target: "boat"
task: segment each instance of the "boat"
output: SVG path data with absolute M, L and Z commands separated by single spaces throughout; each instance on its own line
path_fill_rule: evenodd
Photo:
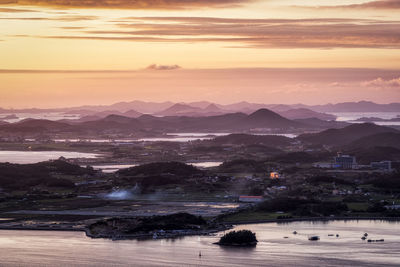
M 318 236 L 313 236 L 309 237 L 309 240 L 312 241 L 316 241 L 320 240 L 320 237 Z

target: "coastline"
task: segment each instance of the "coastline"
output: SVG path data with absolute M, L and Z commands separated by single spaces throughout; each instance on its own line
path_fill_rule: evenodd
M 331 221 L 340 220 L 344 221 L 353 220 L 374 220 L 395 221 L 400 221 L 400 217 L 345 217 L 342 216 L 338 217 L 309 217 L 301 218 L 279 219 L 261 220 L 245 221 L 233 222 L 227 221 L 224 223 L 235 225 L 251 224 L 270 223 L 289 223 L 293 222 L 310 221 Z
M 156 239 L 179 237 L 182 236 L 207 235 L 234 228 L 232 226 L 238 225 L 253 224 L 276 223 L 283 223 L 302 222 L 306 221 L 313 222 L 343 221 L 366 220 L 395 221 L 394 222 L 400 221 L 400 217 L 312 217 L 310 218 L 298 218 L 284 219 L 262 220 L 252 221 L 230 222 L 224 222 L 225 228 L 196 231 L 183 231 L 179 232 L 179 230 L 173 233 L 169 233 L 164 236 L 160 236 Z M 0 225 L 0 231 L 4 230 L 24 231 L 60 231 L 81 232 L 85 232 L 86 236 L 92 238 L 106 238 L 114 240 L 127 239 L 149 238 L 153 236 L 153 233 L 111 236 L 103 235 L 92 235 L 87 227 L 62 226 L 64 227 L 44 226 L 4 226 Z

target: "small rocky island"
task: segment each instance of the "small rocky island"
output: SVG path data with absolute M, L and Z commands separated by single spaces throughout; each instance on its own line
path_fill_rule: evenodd
M 247 247 L 256 246 L 258 241 L 257 241 L 255 233 L 252 232 L 248 230 L 242 230 L 238 231 L 232 231 L 228 233 L 221 237 L 219 242 L 215 243 L 216 244 L 226 246 L 236 246 Z
M 171 238 L 188 235 L 204 235 L 225 230 L 230 228 L 230 226 L 212 221 L 208 221 L 201 217 L 186 213 L 178 213 L 174 214 L 161 216 L 127 218 L 112 218 L 96 222 L 86 227 L 86 235 L 93 238 L 108 238 L 116 240 L 121 239 L 128 239 L 151 238 L 157 239 L 162 238 Z

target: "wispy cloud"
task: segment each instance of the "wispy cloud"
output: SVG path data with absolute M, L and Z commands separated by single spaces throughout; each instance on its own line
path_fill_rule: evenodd
M 0 13 L 23 13 L 34 12 L 38 12 L 35 10 L 24 9 L 12 8 L 1 8 L 0 6 Z M 0 3 L 1 5 L 1 1 Z
M 297 7 L 307 8 L 328 9 L 376 9 L 393 10 L 400 9 L 400 1 L 398 0 L 374 0 L 376 1 L 371 1 L 358 4 L 337 5 L 323 6 L 299 6 Z
M 10 20 L 35 21 L 53 21 L 72 22 L 78 21 L 95 20 L 99 18 L 96 16 L 92 16 L 74 15 L 64 15 L 66 16 L 48 17 L 1 17 L 0 19 L 3 20 Z
M 400 21 L 389 21 L 327 18 L 327 19 L 242 19 L 230 18 L 186 17 L 136 17 L 134 18 L 125 18 L 123 22 L 115 22 L 119 30 L 103 30 L 85 31 L 78 35 L 39 36 L 43 38 L 76 39 L 105 40 L 147 42 L 183 42 L 187 43 L 210 42 L 218 42 L 230 45 L 234 44 L 238 47 L 255 48 L 319 48 L 323 49 L 336 48 L 400 48 Z
M 133 9 L 173 10 L 182 9 L 209 8 L 218 8 L 237 7 L 255 0 L 83 0 L 56 0 L 58 1 L 50 0 L 0 0 L 0 4 L 16 4 L 21 5 L 44 6 L 55 7 L 78 8 L 110 8 Z

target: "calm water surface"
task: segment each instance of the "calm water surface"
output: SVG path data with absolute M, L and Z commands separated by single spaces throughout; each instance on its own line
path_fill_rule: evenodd
M 241 225 L 235 229 L 249 229 L 256 232 L 259 243 L 255 248 L 226 248 L 211 244 L 218 240 L 221 233 L 216 236 L 186 237 L 174 240 L 156 240 L 138 241 L 132 240 L 114 241 L 103 239 L 90 239 L 80 232 L 20 231 L 0 231 L 0 261 L 2 266 L 399 266 L 400 252 L 400 224 L 381 221 L 334 221 L 329 223 L 315 222 L 299 222 L 287 224 L 265 224 Z M 376 239 L 385 238 L 385 243 L 368 243 L 360 239 L 364 232 L 369 232 L 369 238 Z M 309 235 L 317 235 L 321 236 L 321 241 L 308 241 Z M 329 234 L 340 234 L 339 238 L 327 236 Z M 295 229 L 299 234 L 293 235 Z M 202 257 L 197 256 L 201 250 Z
M 337 116 L 337 121 L 340 121 L 353 122 L 358 119 L 365 117 L 366 118 L 372 118 L 370 117 L 385 119 L 392 119 L 398 117 L 400 114 L 400 112 L 338 112 L 334 113 L 329 113 Z M 380 125 L 400 125 L 400 123 L 398 122 L 386 122 L 376 121 L 375 124 Z M 361 122 L 358 123 L 362 123 L 362 120 Z
M 95 158 L 99 156 L 98 154 L 88 153 L 73 152 L 61 151 L 0 151 L 0 162 L 5 162 L 21 164 L 29 164 L 36 163 L 44 161 L 53 160 L 57 159 L 61 157 L 70 158 Z

